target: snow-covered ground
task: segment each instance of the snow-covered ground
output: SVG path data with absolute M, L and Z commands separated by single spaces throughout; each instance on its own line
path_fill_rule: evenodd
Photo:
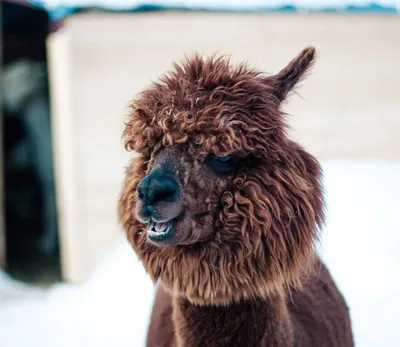
M 319 250 L 346 298 L 350 307 L 356 343 L 360 347 L 398 347 L 400 339 L 400 253 L 400 163 L 389 163 L 375 160 L 353 161 L 336 160 L 323 163 L 327 193 L 328 219 Z M 111 346 L 126 347 L 143 346 L 154 292 L 153 286 L 125 240 L 121 238 L 92 272 L 88 281 L 80 286 L 58 284 L 46 290 L 37 289 L 15 281 L 0 271 L 0 346 L 5 347 L 107 347 Z

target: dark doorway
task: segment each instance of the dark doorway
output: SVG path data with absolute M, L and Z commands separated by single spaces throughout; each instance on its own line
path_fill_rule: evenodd
M 10 2 L 2 2 L 3 80 L 2 86 L 3 158 L 3 173 L 6 255 L 6 270 L 15 278 L 32 283 L 49 284 L 60 279 L 60 270 L 56 206 L 52 154 L 48 80 L 47 79 L 46 38 L 49 32 L 50 21 L 47 13 L 34 7 Z

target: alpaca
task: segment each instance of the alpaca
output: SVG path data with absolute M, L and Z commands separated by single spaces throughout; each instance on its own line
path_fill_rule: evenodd
M 342 347 L 354 346 L 347 305 L 325 266 L 319 259 L 314 249 L 324 218 L 324 199 L 321 181 L 322 171 L 318 161 L 287 136 L 287 128 L 281 106 L 289 93 L 315 60 L 315 48 L 307 47 L 282 70 L 275 75 L 267 76 L 245 65 L 231 66 L 228 59 L 215 56 L 205 59 L 198 55 L 188 58 L 139 95 L 134 101 L 124 130 L 125 148 L 136 153 L 126 171 L 118 206 L 119 217 L 129 240 L 146 270 L 158 287 L 147 337 L 147 346 L 202 346 L 252 346 L 284 347 L 293 346 Z

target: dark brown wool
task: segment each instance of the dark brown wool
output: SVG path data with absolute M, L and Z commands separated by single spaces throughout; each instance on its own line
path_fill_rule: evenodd
M 324 219 L 324 205 L 320 166 L 316 159 L 287 137 L 284 116 L 281 110 L 281 103 L 315 60 L 315 48 L 307 47 L 277 75 L 265 76 L 244 66 L 232 67 L 227 59 L 214 57 L 204 60 L 199 55 L 188 59 L 142 93 L 134 100 L 124 134 L 126 148 L 137 153 L 127 169 L 119 204 L 119 215 L 129 240 L 151 278 L 160 282 L 148 334 L 147 346 L 261 346 L 276 347 L 291 346 L 344 347 L 353 346 L 349 315 L 345 302 L 326 269 L 313 250 Z M 151 221 L 173 223 L 171 234 L 162 241 L 151 239 L 149 231 Z

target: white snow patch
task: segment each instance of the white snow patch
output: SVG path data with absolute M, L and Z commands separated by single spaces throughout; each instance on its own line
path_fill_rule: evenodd
M 322 240 L 321 255 L 349 304 L 355 337 L 356 346 L 365 347 L 383 346 L 394 347 L 399 346 L 400 336 L 400 268 L 400 163 L 389 163 L 377 160 L 368 161 L 331 161 L 324 164 L 328 217 Z
M 92 272 L 87 282 L 81 285 L 63 284 L 57 284 L 46 290 L 39 289 L 20 284 L 0 272 L 0 345 L 6 347 L 84 347 L 88 346 L 99 347 L 105 347 L 116 346 L 121 347 L 144 346 L 146 334 L 155 288 L 124 237 L 116 246 Z

